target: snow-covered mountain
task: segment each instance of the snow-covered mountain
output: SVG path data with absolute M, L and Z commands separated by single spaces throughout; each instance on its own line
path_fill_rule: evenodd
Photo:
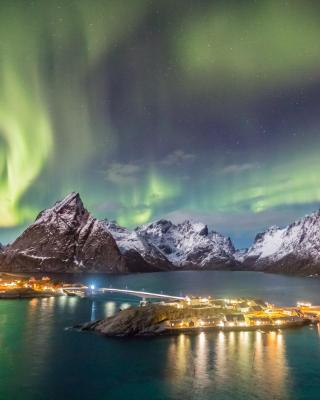
M 236 259 L 243 262 L 244 266 L 251 269 L 260 270 L 301 274 L 313 274 L 320 273 L 320 211 L 318 211 L 298 220 L 285 228 L 271 227 L 266 231 L 257 235 L 253 244 L 245 253 L 236 255 Z
M 0 271 L 25 272 L 94 272 L 117 273 L 157 271 L 169 269 L 170 262 L 165 265 L 160 262 L 152 265 L 136 252 L 132 251 L 126 255 L 122 254 L 114 238 L 107 228 L 106 223 L 91 216 L 85 208 L 78 193 L 72 193 L 64 199 L 58 202 L 52 207 L 41 212 L 33 223 L 11 244 L 0 250 Z
M 84 206 L 78 193 L 71 193 L 66 198 L 40 213 L 34 222 L 12 244 L 0 248 L 0 271 L 49 272 L 84 272 L 95 271 L 112 273 L 142 272 L 181 269 L 242 269 L 307 275 L 320 274 L 320 211 L 304 217 L 285 228 L 271 227 L 266 231 L 257 235 L 253 244 L 249 249 L 235 251 L 231 240 L 214 231 L 209 231 L 205 224 L 186 221 L 178 225 L 163 219 L 138 227 L 134 231 L 124 228 L 111 221 L 94 219 Z
M 176 267 L 193 269 L 194 268 L 206 269 L 225 268 L 236 264 L 233 255 L 235 251 L 231 240 L 214 231 L 209 231 L 206 225 L 201 223 L 192 223 L 188 221 L 175 225 L 170 221 L 164 219 L 137 228 L 136 231 L 139 237 L 143 238 L 158 248 L 172 263 Z
M 12 243 L 0 250 L 0 270 L 4 271 L 45 272 L 79 272 L 94 271 L 114 273 L 160 271 L 173 269 L 177 267 L 194 268 L 227 268 L 234 263 L 233 255 L 234 249 L 231 241 L 215 232 L 209 232 L 206 226 L 202 224 L 192 224 L 186 221 L 182 224 L 176 225 L 168 221 L 161 220 L 152 224 L 140 227 L 132 231 L 122 227 L 113 222 L 95 219 L 85 208 L 78 193 L 71 193 L 66 198 L 40 213 L 34 222 Z
M 52 207 L 41 212 L 33 223 L 11 244 L 5 247 L 0 254 L 0 270 L 6 271 L 41 272 L 76 272 L 87 271 L 126 272 L 127 269 L 115 241 L 109 232 L 105 230 L 100 221 L 92 217 L 84 207 L 79 194 L 71 193 L 64 199 L 58 202 Z
M 173 266 L 166 256 L 151 242 L 147 238 L 142 235 L 141 236 L 137 230 L 130 230 L 126 228 L 119 226 L 116 222 L 112 221 L 104 220 L 105 227 L 112 235 L 116 242 L 119 248 L 122 255 L 128 258 L 141 258 L 145 262 L 149 264 L 165 270 L 174 268 Z

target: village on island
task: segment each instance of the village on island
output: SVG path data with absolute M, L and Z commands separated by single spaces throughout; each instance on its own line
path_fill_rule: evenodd
M 144 323 L 144 314 L 153 314 L 148 327 L 155 326 L 154 332 L 164 333 L 193 332 L 208 330 L 241 330 L 276 329 L 299 326 L 310 324 L 316 324 L 320 322 L 320 306 L 315 306 L 308 302 L 298 302 L 296 306 L 282 307 L 260 300 L 252 298 L 227 298 L 219 299 L 211 297 L 188 296 L 184 297 L 124 289 L 104 288 L 97 289 L 93 286 L 86 286 L 82 284 L 68 284 L 55 281 L 47 276 L 37 278 L 6 274 L 0 274 L 0 299 L 13 299 L 39 297 L 66 296 L 91 297 L 106 293 L 120 293 L 142 298 L 138 307 L 132 307 L 128 310 L 118 311 L 121 319 L 121 312 L 127 318 L 132 314 L 132 310 L 137 310 L 143 327 L 148 328 Z
M 168 321 L 168 328 L 171 330 L 187 330 L 216 327 L 225 330 L 237 330 L 267 328 L 279 328 L 289 326 L 298 326 L 307 323 L 316 323 L 320 321 L 320 307 L 314 307 L 309 303 L 299 303 L 294 307 L 280 307 L 257 299 L 233 298 L 216 299 L 209 297 L 191 297 L 183 301 L 172 303 L 173 307 L 186 310 L 186 318 L 180 318 Z

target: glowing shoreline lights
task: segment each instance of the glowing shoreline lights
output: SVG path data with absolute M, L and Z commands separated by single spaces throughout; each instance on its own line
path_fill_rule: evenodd
M 49 277 L 43 277 L 39 279 L 32 278 L 12 277 L 4 275 L 0 277 L 0 297 L 6 298 L 11 296 L 28 295 L 28 297 L 43 295 L 47 297 L 54 296 L 69 296 L 92 297 L 107 290 L 120 291 L 130 295 L 136 295 L 144 299 L 140 303 L 141 308 L 149 304 L 144 297 L 159 298 L 164 297 L 164 301 L 155 304 L 167 306 L 179 310 L 178 314 L 174 311 L 175 319 L 167 318 L 167 330 L 197 330 L 208 329 L 237 330 L 275 329 L 280 327 L 300 326 L 309 323 L 318 323 L 320 319 L 320 306 L 314 306 L 309 302 L 298 302 L 296 307 L 279 307 L 272 304 L 255 299 L 231 298 L 215 299 L 210 296 L 204 297 L 184 297 L 166 296 L 161 294 L 117 289 L 96 288 L 94 284 L 88 286 L 52 282 Z
M 312 304 L 307 302 L 299 302 L 296 307 L 278 307 L 269 303 L 265 303 L 259 300 L 249 299 L 213 299 L 210 297 L 187 297 L 185 301 L 170 303 L 175 307 L 185 310 L 185 317 L 180 319 L 170 320 L 168 324 L 170 329 L 175 330 L 201 330 L 201 328 L 216 328 L 224 330 L 260 329 L 261 328 L 272 329 L 280 327 L 299 326 L 308 322 L 317 324 L 320 320 L 320 307 L 312 307 Z

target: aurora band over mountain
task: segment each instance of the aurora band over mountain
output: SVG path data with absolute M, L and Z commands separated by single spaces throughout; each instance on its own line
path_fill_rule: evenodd
M 80 191 L 89 209 L 99 216 L 117 220 L 122 225 L 133 227 L 165 216 L 179 222 L 186 217 L 206 222 L 244 244 L 249 243 L 254 233 L 273 223 L 286 224 L 307 212 L 317 208 L 320 199 L 318 157 L 320 141 L 318 104 L 320 99 L 319 80 L 320 51 L 318 18 L 320 6 L 317 2 L 281 1 L 254 2 L 188 1 L 82 1 L 42 1 L 2 0 L 0 17 L 0 241 L 6 242 L 34 219 L 39 210 L 73 190 Z

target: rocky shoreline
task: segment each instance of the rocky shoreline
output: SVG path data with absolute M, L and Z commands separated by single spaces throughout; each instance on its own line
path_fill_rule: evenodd
M 81 331 L 93 332 L 110 337 L 133 337 L 146 336 L 175 335 L 183 333 L 190 334 L 195 334 L 204 331 L 220 331 L 224 332 L 233 331 L 277 331 L 279 328 L 284 329 L 301 327 L 316 322 L 306 318 L 301 318 L 290 321 L 284 322 L 279 326 L 273 323 L 261 325 L 259 324 L 252 325 L 227 323 L 222 326 L 218 321 L 214 324 L 210 326 L 204 325 L 185 326 L 177 328 L 173 328 L 173 321 L 191 318 L 195 320 L 202 317 L 206 318 L 208 314 L 208 309 L 203 310 L 183 309 L 174 306 L 150 304 L 144 307 L 135 307 L 120 311 L 116 314 L 106 319 L 88 322 L 80 325 L 76 325 L 74 328 Z M 214 310 L 211 314 L 211 319 L 218 318 Z

